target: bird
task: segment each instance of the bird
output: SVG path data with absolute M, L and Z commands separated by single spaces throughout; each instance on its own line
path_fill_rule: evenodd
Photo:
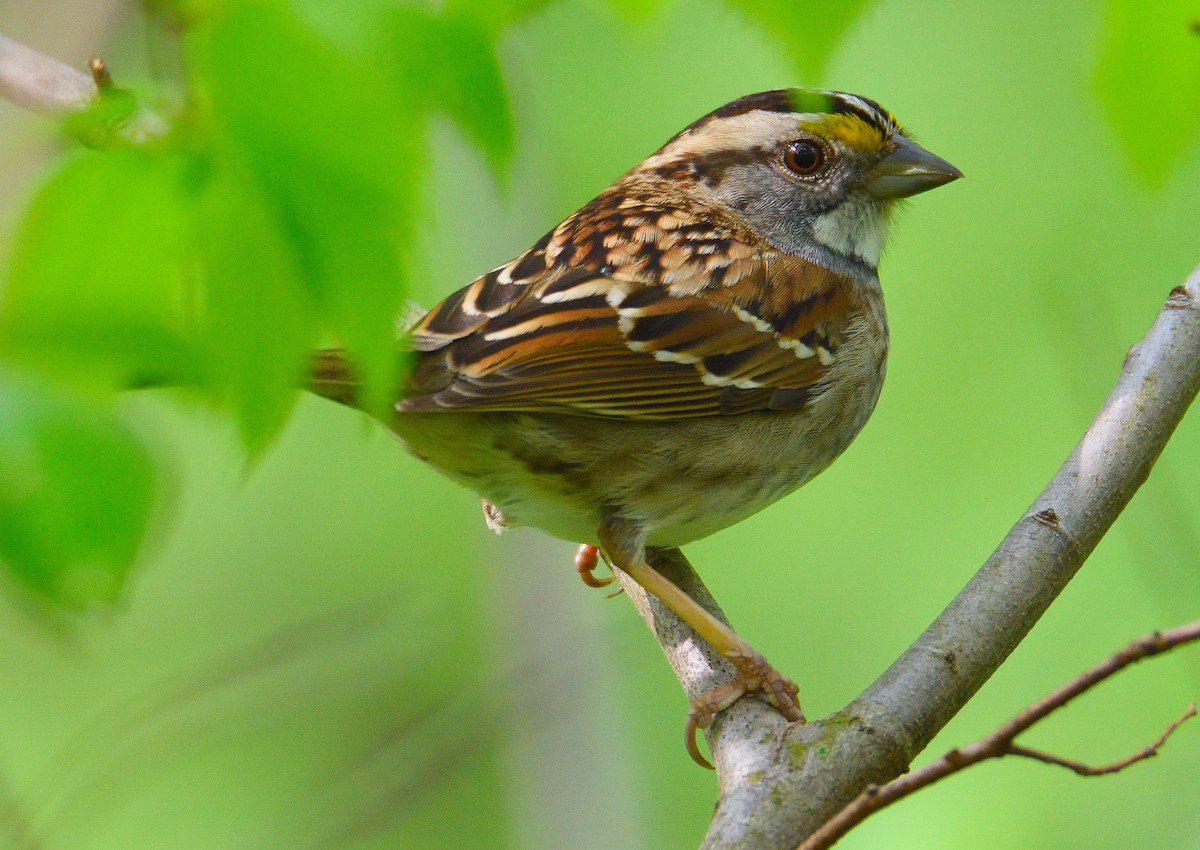
M 411 359 L 385 423 L 413 455 L 483 497 L 489 527 L 530 526 L 581 545 L 576 564 L 589 584 L 597 552 L 669 607 L 736 668 L 735 678 L 693 699 L 684 733 L 688 751 L 703 766 L 695 735 L 743 694 L 760 691 L 788 721 L 803 722 L 797 686 L 733 631 L 646 562 L 649 547 L 677 548 L 731 526 L 793 492 L 829 466 L 859 433 L 876 406 L 886 369 L 889 333 L 877 269 L 892 215 L 902 200 L 962 177 L 958 168 L 916 144 L 890 112 L 868 97 L 823 89 L 791 88 L 747 94 L 693 122 L 515 258 L 449 296 L 409 326 L 400 343 Z M 341 349 L 316 354 L 309 389 L 343 404 L 358 404 L 354 364 Z

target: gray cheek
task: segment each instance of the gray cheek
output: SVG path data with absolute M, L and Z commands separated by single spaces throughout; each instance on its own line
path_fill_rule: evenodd
M 715 199 L 738 211 L 751 229 L 779 250 L 805 258 L 838 272 L 859 278 L 870 278 L 873 274 L 873 265 L 829 246 L 814 236 L 814 226 L 819 215 L 842 204 L 846 197 L 845 187 L 851 182 L 844 170 L 835 170 L 822 181 L 801 184 L 782 175 L 766 163 L 733 165 L 713 175 L 709 191 Z
M 775 233 L 794 229 L 811 220 L 813 216 L 836 205 L 842 197 L 832 177 L 824 181 L 805 183 L 790 180 L 766 163 L 728 167 L 714 181 L 709 190 L 718 200 L 743 213 L 748 223 L 758 232 Z

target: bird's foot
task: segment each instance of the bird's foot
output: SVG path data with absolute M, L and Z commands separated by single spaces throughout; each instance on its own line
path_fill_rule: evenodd
M 612 584 L 615 579 L 613 576 L 601 578 L 594 574 L 599 562 L 599 548 L 588 544 L 580 544 L 575 556 L 575 567 L 585 585 L 594 588 L 602 588 Z
M 685 730 L 685 741 L 689 755 L 701 766 L 712 769 L 712 764 L 700 753 L 697 743 L 697 731 L 711 725 L 717 713 L 727 708 L 745 694 L 758 691 L 763 692 L 768 702 L 790 722 L 805 722 L 805 717 L 798 703 L 798 688 L 795 683 L 767 663 L 764 657 L 747 646 L 744 650 L 737 650 L 727 653 L 726 657 L 738 670 L 737 675 L 723 684 L 702 693 L 692 701 Z

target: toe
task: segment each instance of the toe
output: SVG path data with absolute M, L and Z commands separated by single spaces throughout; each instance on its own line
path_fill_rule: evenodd
M 587 544 L 580 544 L 575 556 L 575 567 L 583 582 L 588 586 L 594 588 L 602 588 L 611 584 L 615 579 L 611 577 L 597 578 L 594 573 L 599 563 L 599 551 L 597 547 Z

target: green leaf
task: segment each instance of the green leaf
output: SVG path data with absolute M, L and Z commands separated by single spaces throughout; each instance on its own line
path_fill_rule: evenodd
M 492 0 L 492 2 L 479 2 L 479 0 L 447 0 L 444 7 L 451 15 L 472 18 L 494 32 L 538 13 L 552 4 L 555 0 Z M 647 4 L 657 4 L 661 0 L 646 0 Z M 632 4 L 635 0 L 624 0 Z
M 138 110 L 138 101 L 131 92 L 111 86 L 100 88 L 99 94 L 84 111 L 70 115 L 63 120 L 63 129 L 88 147 L 104 149 L 116 143 L 120 129 Z
M 609 4 L 623 17 L 629 21 L 639 21 L 647 18 L 658 10 L 662 5 L 662 0 L 609 0 Z
M 120 149 L 75 157 L 35 197 L 20 233 L 0 315 L 0 338 L 8 356 L 81 386 L 111 390 L 133 386 L 171 384 L 202 385 L 229 404 L 249 449 L 260 449 L 282 425 L 295 399 L 305 355 L 318 338 L 310 289 L 302 274 L 290 240 L 258 191 L 255 180 L 233 157 L 187 153 L 180 150 Z
M 869 6 L 868 0 L 811 0 L 802 4 L 791 0 L 728 0 L 729 4 L 760 26 L 767 35 L 780 43 L 788 53 L 799 76 L 798 82 L 807 85 L 819 85 L 832 52 L 854 23 Z
M 348 14 L 345 4 L 331 0 L 193 0 L 151 4 L 156 14 L 181 14 L 190 21 L 183 34 L 190 101 L 172 136 L 149 147 L 73 157 L 36 197 L 19 238 L 0 316 L 0 348 L 75 381 L 110 388 L 167 381 L 202 384 L 231 406 L 248 448 L 258 449 L 278 430 L 290 409 L 306 353 L 325 335 L 349 349 L 364 385 L 363 403 L 376 414 L 391 406 L 397 365 L 394 322 L 403 301 L 408 249 L 417 219 L 430 113 L 445 113 L 481 149 L 497 173 L 511 160 L 513 123 L 494 42 L 503 21 L 538 7 L 540 0 L 518 0 L 490 10 L 462 3 L 443 10 L 369 0 Z M 129 105 L 114 95 L 110 114 L 89 116 L 83 127 L 119 119 Z
M 446 113 L 470 140 L 484 152 L 495 174 L 504 174 L 511 160 L 514 130 L 507 94 L 494 43 L 495 32 L 475 15 L 449 13 L 441 15 L 410 6 L 395 7 L 391 28 L 392 39 L 384 42 L 379 55 L 396 70 L 396 83 L 401 90 L 413 93 L 422 109 Z
M 147 149 L 119 149 L 100 153 L 84 151 L 69 159 L 33 198 L 16 237 L 10 272 L 0 305 L 0 343 L 10 356 L 17 354 L 83 383 L 117 387 L 139 382 L 149 374 L 173 376 L 195 372 L 195 353 L 187 336 L 194 294 L 185 278 L 178 258 L 184 231 L 182 178 L 186 165 L 181 157 Z
M 1114 131 L 1134 173 L 1152 185 L 1161 185 L 1200 131 L 1200 40 L 1193 24 L 1200 9 L 1192 0 L 1163 0 L 1150 7 L 1135 0 L 1107 0 L 1103 41 L 1093 83 L 1108 121 Z
M 110 415 L 9 369 L 0 372 L 0 561 L 23 586 L 57 603 L 77 608 L 93 602 L 113 602 L 124 584 L 146 530 L 154 500 L 154 471 L 146 449 Z
M 247 448 L 253 453 L 264 448 L 283 426 L 295 402 L 317 333 L 313 294 L 303 285 L 298 258 L 272 207 L 262 198 L 252 177 L 228 157 L 221 161 L 201 191 L 194 211 L 195 225 L 192 229 L 197 272 L 202 278 L 206 295 L 203 339 L 207 371 L 214 391 L 223 398 L 235 417 Z
M 270 214 L 281 224 L 305 285 L 321 309 L 337 342 L 350 349 L 369 389 L 368 402 L 379 408 L 391 399 L 395 366 L 395 321 L 405 289 L 404 254 L 415 220 L 424 141 L 421 116 L 411 96 L 398 89 L 379 63 L 323 36 L 310 22 L 279 3 L 245 3 L 189 36 L 188 52 L 205 84 L 214 130 L 219 140 L 246 168 Z

